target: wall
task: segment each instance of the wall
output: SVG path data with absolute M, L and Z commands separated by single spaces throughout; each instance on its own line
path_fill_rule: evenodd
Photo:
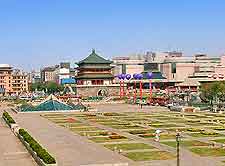
M 97 95 L 100 89 L 101 90 L 105 90 L 107 92 L 107 96 L 119 96 L 120 88 L 118 84 L 114 84 L 113 86 L 111 85 L 107 86 L 101 85 L 103 86 L 98 85 L 94 86 L 94 85 L 89 86 L 81 85 L 76 86 L 77 91 L 77 95 L 85 97 L 92 96 L 97 96 Z

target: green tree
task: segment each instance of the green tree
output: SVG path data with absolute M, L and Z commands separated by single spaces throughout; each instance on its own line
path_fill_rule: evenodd
M 63 86 L 60 85 L 54 82 L 48 82 L 46 85 L 47 93 L 52 94 L 59 92 L 63 90 Z
M 213 106 L 214 103 L 218 105 L 220 102 L 224 102 L 225 100 L 225 83 L 223 82 L 214 82 L 212 83 L 206 83 L 202 85 L 200 89 L 201 93 L 201 95 L 200 96 L 203 101 L 206 102 L 210 103 L 211 107 L 212 110 Z

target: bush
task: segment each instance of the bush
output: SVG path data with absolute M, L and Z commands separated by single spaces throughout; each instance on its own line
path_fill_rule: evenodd
M 41 159 L 47 164 L 55 164 L 56 162 L 56 160 L 43 148 L 42 147 L 35 139 L 28 134 L 28 132 L 23 129 L 19 129 L 19 133 L 23 138 L 29 145 L 33 151 L 37 153 L 37 156 Z
M 133 131 L 129 131 L 130 134 L 146 134 L 147 132 L 148 131 L 140 130 L 135 130 Z
M 16 123 L 12 117 L 10 116 L 8 112 L 4 112 L 2 116 L 3 117 L 4 117 L 9 124 L 15 124 Z
M 197 132 L 204 131 L 204 129 L 193 128 L 190 128 L 186 130 L 192 132 Z
M 201 134 L 206 135 L 217 135 L 219 133 L 211 132 L 202 131 L 201 133 L 200 131 Z
M 119 135 L 112 135 L 108 137 L 111 139 L 125 139 L 126 137 Z

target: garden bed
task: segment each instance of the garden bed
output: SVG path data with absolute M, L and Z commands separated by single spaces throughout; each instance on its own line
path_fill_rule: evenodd
M 110 144 L 104 145 L 105 147 L 109 149 L 114 150 L 116 146 L 116 149 L 126 150 L 130 150 L 145 149 L 154 149 L 154 147 L 147 144 L 141 143 L 123 143 L 119 144 Z
M 216 157 L 221 156 L 225 156 L 225 150 L 221 148 L 215 148 L 204 147 L 200 148 L 190 148 L 191 152 L 192 152 L 201 156 L 211 156 Z

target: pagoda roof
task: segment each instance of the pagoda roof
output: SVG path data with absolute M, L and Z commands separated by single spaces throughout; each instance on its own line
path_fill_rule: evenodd
M 104 59 L 104 58 L 95 53 L 95 50 L 93 49 L 91 54 L 87 57 L 79 62 L 78 61 L 78 65 L 83 64 L 111 64 L 112 62 L 112 61 Z

